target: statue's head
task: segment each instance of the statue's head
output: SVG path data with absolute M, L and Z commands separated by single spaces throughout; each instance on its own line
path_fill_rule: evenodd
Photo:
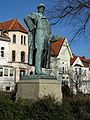
M 45 5 L 44 4 L 40 4 L 37 6 L 38 12 L 40 12 L 44 13 Z

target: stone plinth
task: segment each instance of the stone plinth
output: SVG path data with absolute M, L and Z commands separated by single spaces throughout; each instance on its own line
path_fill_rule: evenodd
M 62 99 L 61 86 L 60 81 L 56 80 L 52 80 L 48 79 L 50 80 L 44 79 L 35 79 L 37 80 L 33 79 L 35 80 L 22 80 L 17 83 L 17 95 L 16 93 L 17 98 L 21 97 L 23 99 L 36 99 L 40 97 L 43 97 L 45 95 L 54 95 L 56 99 L 60 100 Z

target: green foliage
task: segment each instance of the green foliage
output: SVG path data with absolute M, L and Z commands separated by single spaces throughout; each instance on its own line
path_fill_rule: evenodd
M 68 97 L 64 98 L 62 102 L 58 101 L 53 96 L 47 95 L 49 96 L 45 96 L 42 98 L 40 98 L 35 101 L 26 100 L 22 100 L 21 98 L 15 101 L 11 100 L 11 97 L 8 95 L 3 95 L 3 97 L 1 95 L 0 101 L 0 120 L 90 120 L 90 97 L 86 96 L 75 96 L 72 98 Z M 1 100 L 2 97 L 3 99 Z
M 19 102 L 6 101 L 8 102 L 4 102 L 0 104 L 0 120 L 24 120 L 26 117 L 24 111 L 25 113 L 25 107 L 20 105 L 20 104 L 17 103 Z
M 87 97 L 83 96 L 77 96 L 72 99 L 70 99 L 68 100 L 70 105 L 72 109 L 73 114 L 77 114 L 76 115 L 77 120 L 90 120 L 90 97 L 86 96 Z
M 60 119 L 60 115 L 58 111 L 59 109 L 59 103 L 55 101 L 54 97 L 48 96 L 44 96 L 43 98 L 39 99 L 32 104 L 30 110 L 30 115 L 32 119 L 37 120 L 59 120 Z

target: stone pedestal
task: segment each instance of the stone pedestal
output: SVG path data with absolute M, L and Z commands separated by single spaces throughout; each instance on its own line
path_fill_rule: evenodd
M 34 99 L 34 100 L 40 97 L 43 97 L 45 95 L 54 95 L 56 99 L 61 100 L 62 98 L 61 88 L 61 84 L 60 81 L 56 80 L 39 79 L 36 79 L 32 80 L 22 80 L 17 83 L 17 95 L 16 93 L 17 99 L 20 97 L 23 99 Z

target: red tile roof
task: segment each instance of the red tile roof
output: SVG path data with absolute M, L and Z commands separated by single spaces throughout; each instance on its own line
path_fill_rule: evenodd
M 70 59 L 70 64 L 72 65 L 75 61 L 77 58 L 77 56 L 74 56 L 74 57 Z
M 17 18 L 4 22 L 0 23 L 0 28 L 1 28 L 6 31 L 20 31 L 25 33 L 29 33 L 28 32 L 20 22 L 16 19 Z
M 82 63 L 84 66 L 85 67 L 89 67 L 90 61 L 90 59 L 88 59 L 83 56 L 84 57 L 80 56 L 74 56 L 75 57 L 71 58 L 70 62 L 71 66 L 75 61 L 77 58 L 78 57 L 79 57 L 82 62 Z
M 89 67 L 90 61 L 90 59 L 88 59 L 84 57 L 79 57 L 85 67 Z
M 64 42 L 65 38 L 60 38 L 60 39 L 56 41 L 51 44 L 51 56 L 58 56 L 60 50 Z

